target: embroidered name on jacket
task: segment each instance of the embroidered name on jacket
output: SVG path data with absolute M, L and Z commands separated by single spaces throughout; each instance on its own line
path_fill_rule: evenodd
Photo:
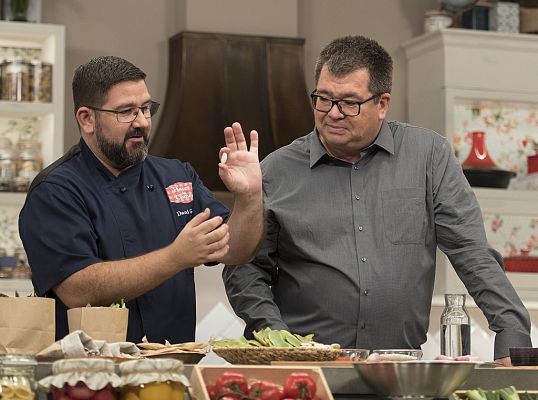
M 171 203 L 190 203 L 193 201 L 193 197 L 192 182 L 177 182 L 172 184 L 166 188 L 166 192 Z

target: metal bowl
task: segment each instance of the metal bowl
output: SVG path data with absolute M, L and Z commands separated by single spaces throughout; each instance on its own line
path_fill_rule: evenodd
M 399 399 L 424 399 L 448 397 L 465 382 L 477 364 L 473 362 L 433 361 L 409 361 L 403 362 L 353 363 L 355 369 L 363 380 L 377 395 Z

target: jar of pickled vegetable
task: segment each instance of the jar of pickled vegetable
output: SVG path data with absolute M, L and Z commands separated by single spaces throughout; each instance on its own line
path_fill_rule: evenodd
M 30 355 L 14 354 L 5 354 L 0 356 L 0 398 L 3 400 L 17 399 L 24 400 L 33 400 L 36 396 L 35 370 L 37 363 L 34 357 Z
M 115 372 L 115 365 L 113 360 L 93 358 L 81 358 L 79 359 L 69 359 L 59 360 L 53 363 L 52 368 L 53 374 L 39 381 L 39 385 L 51 393 L 52 400 L 117 400 L 117 390 L 121 385 L 121 379 Z
M 189 382 L 183 373 L 183 364 L 181 361 L 169 358 L 162 358 L 160 359 L 144 359 L 128 361 L 121 363 L 119 367 L 122 378 L 122 386 L 120 400 L 184 400 L 185 388 L 189 386 Z

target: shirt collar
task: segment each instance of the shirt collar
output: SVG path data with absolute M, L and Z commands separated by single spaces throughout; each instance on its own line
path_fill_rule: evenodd
M 384 119 L 378 135 L 372 144 L 362 151 L 361 153 L 367 153 L 375 147 L 381 148 L 391 154 L 394 154 L 394 140 L 392 132 L 387 121 Z M 317 130 L 315 130 L 309 134 L 310 160 L 310 169 L 325 157 L 331 157 L 327 152 L 320 140 Z

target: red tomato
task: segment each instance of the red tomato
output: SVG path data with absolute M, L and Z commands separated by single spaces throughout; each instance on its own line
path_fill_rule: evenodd
M 313 399 L 316 393 L 316 384 L 312 377 L 306 373 L 302 372 L 294 372 L 289 375 L 286 379 L 284 386 L 284 391 L 285 397 L 290 398 L 304 400 L 309 400 Z
M 248 393 L 249 397 L 258 400 L 280 400 L 284 397 L 284 393 L 282 387 L 272 382 L 266 381 L 257 381 L 252 383 Z
M 218 395 L 224 395 L 229 396 L 235 399 L 239 399 L 243 397 L 248 393 L 248 385 L 246 377 L 242 374 L 234 372 L 225 372 L 217 378 L 215 385 L 216 385 Z M 219 398 L 222 400 L 223 397 Z
M 208 393 L 210 400 L 216 400 L 217 396 L 217 390 L 216 385 L 206 385 L 206 389 Z

